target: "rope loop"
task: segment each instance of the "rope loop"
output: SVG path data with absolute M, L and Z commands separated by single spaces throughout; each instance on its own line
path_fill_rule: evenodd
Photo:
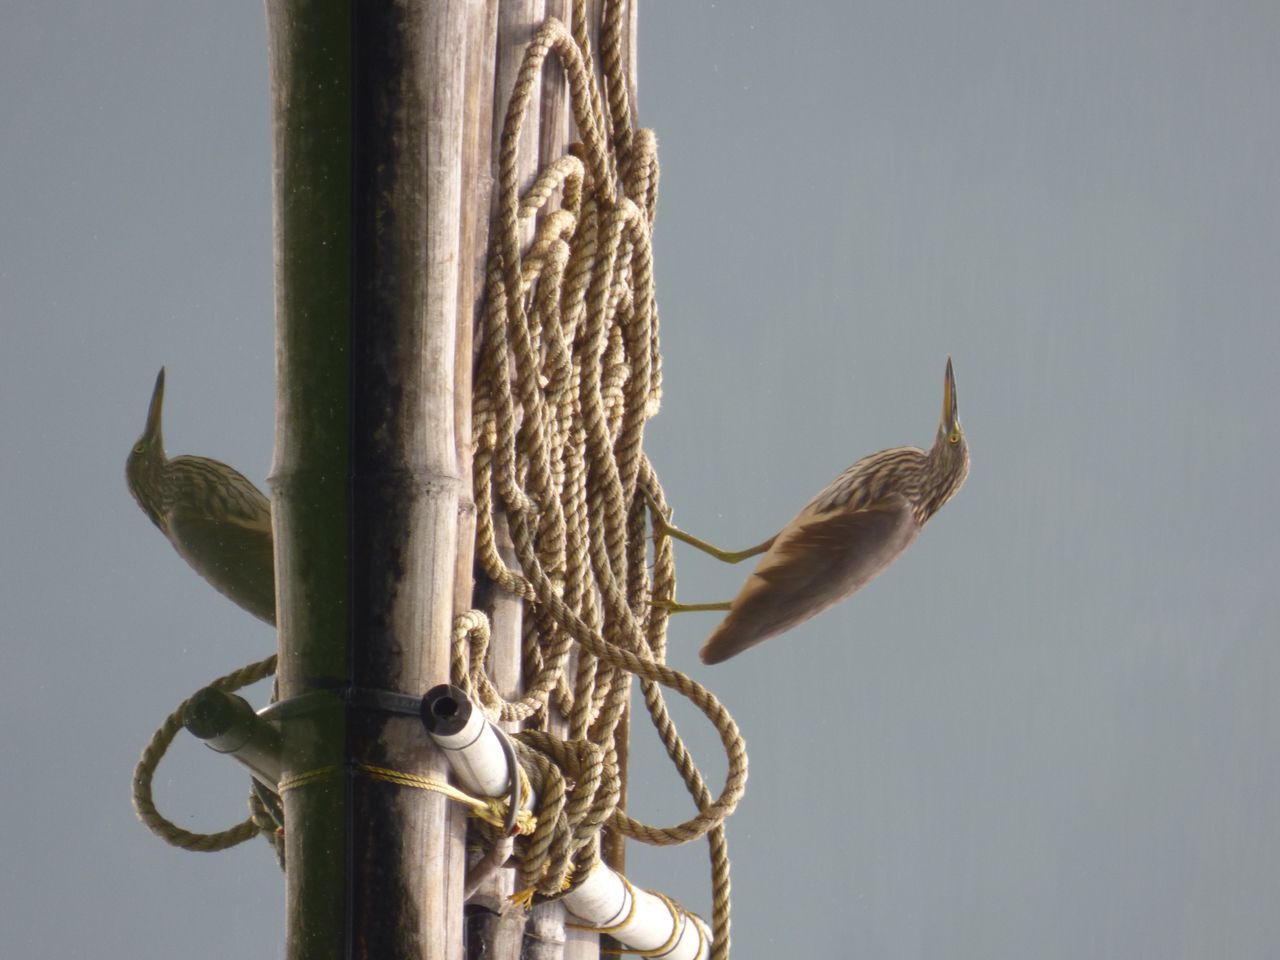
M 674 561 L 668 540 L 648 546 L 649 510 L 666 508 L 660 483 L 642 448 L 644 425 L 660 408 L 662 371 L 651 245 L 659 178 L 655 136 L 635 126 L 622 57 L 623 3 L 605 0 L 601 28 L 603 92 L 597 87 L 584 0 L 574 0 L 571 29 L 551 18 L 534 31 L 507 108 L 499 145 L 498 208 L 490 239 L 473 406 L 474 492 L 477 509 L 476 559 L 496 586 L 526 601 L 522 695 L 503 700 L 485 669 L 490 627 L 478 610 L 465 612 L 454 625 L 453 680 L 478 702 L 492 720 L 527 724 L 515 739 L 539 799 L 538 828 L 516 851 L 524 887 L 550 898 L 597 861 L 602 827 L 651 844 L 679 844 L 707 836 L 711 850 L 715 913 L 713 957 L 724 960 L 729 946 L 729 871 L 723 824 L 742 796 L 747 774 L 746 748 L 730 714 L 706 688 L 665 664 L 667 612 L 649 604 L 651 595 L 674 595 Z M 633 676 L 638 679 L 649 716 L 696 809 L 688 820 L 667 826 L 647 824 L 618 808 L 623 789 L 619 761 Z M 579 138 L 567 154 L 548 163 L 520 194 L 519 150 L 522 132 L 545 66 L 563 71 Z M 729 764 L 720 793 L 712 794 L 671 719 L 665 698 L 672 691 L 692 703 L 716 729 Z M 568 717 L 568 737 L 560 741 L 544 732 L 552 704 Z M 515 552 L 497 547 L 504 527 Z
M 160 813 L 154 803 L 153 784 L 155 771 L 178 731 L 183 728 L 183 718 L 189 699 L 183 701 L 166 719 L 144 749 L 134 771 L 132 783 L 132 802 L 139 819 L 154 833 L 172 845 L 193 851 L 210 852 L 228 849 L 261 834 L 267 836 L 282 857 L 282 848 L 275 840 L 276 827 L 251 803 L 251 816 L 229 828 L 212 833 L 192 832 L 179 827 Z M 213 681 L 210 685 L 226 692 L 232 692 L 274 674 L 277 659 L 275 655 L 249 664 Z
M 498 151 L 497 213 L 491 231 L 473 398 L 473 483 L 477 562 L 496 587 L 525 601 L 522 695 L 507 701 L 487 672 L 490 623 L 479 610 L 458 615 L 451 638 L 451 677 L 495 722 L 526 724 L 513 738 L 522 772 L 537 800 L 514 843 L 520 881 L 528 897 L 559 897 L 599 861 L 602 829 L 652 844 L 678 844 L 709 838 L 714 912 L 712 958 L 726 960 L 730 946 L 729 865 L 724 824 L 743 794 L 747 775 L 746 747 L 730 714 L 710 690 L 666 664 L 667 611 L 650 605 L 650 596 L 675 596 L 675 565 L 670 540 L 646 541 L 652 511 L 667 511 L 660 480 L 643 450 L 644 427 L 662 403 L 662 367 L 651 247 L 659 180 L 655 136 L 636 126 L 622 56 L 624 2 L 602 0 L 601 55 L 603 94 L 597 83 L 585 0 L 573 0 L 571 26 L 549 18 L 537 28 L 523 59 L 505 116 Z M 696 810 L 683 823 L 647 825 L 621 809 L 627 716 L 633 679 L 638 680 L 646 710 Z M 144 751 L 133 776 L 133 800 L 142 821 L 169 842 L 195 851 L 225 849 L 261 833 L 271 840 L 284 864 L 277 812 L 257 796 L 249 819 L 212 835 L 187 832 L 159 814 L 151 797 L 155 768 L 181 725 L 185 703 L 166 719 Z M 541 169 L 521 195 L 518 161 L 522 129 L 546 65 L 564 71 L 579 142 Z M 664 698 L 672 692 L 691 702 L 716 730 L 728 763 L 723 786 L 713 795 L 675 727 Z M 505 804 L 455 797 L 476 811 L 475 830 L 496 846 L 505 827 Z M 404 786 L 449 792 L 456 789 L 432 779 L 363 765 L 359 771 Z M 214 685 L 230 691 L 274 673 L 275 656 L 218 679 Z M 335 768 L 296 776 L 279 789 L 294 789 L 341 772 Z M 569 721 L 565 739 L 545 730 L 553 706 Z M 506 529 L 512 549 L 499 549 L 499 531 Z

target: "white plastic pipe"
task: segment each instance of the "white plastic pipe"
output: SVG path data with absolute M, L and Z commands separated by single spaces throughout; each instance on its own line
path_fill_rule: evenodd
M 703 920 L 645 890 L 638 889 L 603 863 L 598 863 L 576 888 L 561 898 L 567 910 L 587 926 L 609 934 L 633 950 L 643 952 L 667 960 L 704 960 L 710 955 L 711 933 Z M 492 797 L 507 796 L 510 791 L 507 757 L 498 735 L 479 709 L 459 690 L 442 686 L 431 690 L 424 700 L 423 712 L 429 734 L 444 751 L 463 788 L 475 794 Z
M 566 908 L 588 926 L 607 933 L 630 948 L 664 960 L 703 960 L 710 955 L 711 932 L 700 918 L 673 904 L 674 910 L 662 899 L 647 891 L 636 888 L 603 863 L 598 863 L 580 885 L 561 898 Z M 650 953 L 666 946 L 663 953 Z
M 471 707 L 463 727 L 455 733 L 429 731 L 432 738 L 446 753 L 447 757 L 463 788 L 469 792 L 488 797 L 508 796 L 510 785 L 507 757 L 498 734 L 486 719 L 482 711 L 464 699 L 463 703 Z

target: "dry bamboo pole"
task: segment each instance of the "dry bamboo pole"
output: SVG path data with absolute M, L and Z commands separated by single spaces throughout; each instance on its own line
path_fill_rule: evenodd
M 568 98 L 568 86 L 564 73 L 553 61 L 552 66 L 543 69 L 539 122 L 538 126 L 539 142 L 539 166 L 545 166 L 564 154 L 570 141 L 571 121 Z M 572 22 L 572 0 L 545 0 L 545 17 L 558 19 L 568 27 Z
M 460 475 L 463 479 L 459 518 L 459 543 L 454 600 L 455 615 L 481 604 L 474 583 L 474 555 L 476 515 L 472 489 L 472 390 L 475 359 L 479 349 L 478 329 L 486 273 L 490 200 L 494 179 L 491 166 L 494 103 L 493 92 L 498 0 L 473 0 L 468 8 L 465 43 L 465 85 L 459 289 L 458 306 L 458 335 L 455 352 L 455 425 Z M 515 928 L 495 918 L 496 910 L 466 907 L 462 919 L 466 926 L 465 941 L 469 954 L 483 948 L 485 956 L 511 955 L 511 944 L 518 951 L 524 923 Z M 453 815 L 463 817 L 460 808 Z
M 633 129 L 638 126 L 638 73 L 637 69 L 638 23 L 638 3 L 633 0 L 624 0 L 628 5 L 628 9 L 623 19 L 624 40 L 623 44 L 624 74 L 627 84 Z
M 604 85 L 604 76 L 600 54 L 600 41 L 602 34 L 602 27 L 604 12 L 604 7 L 612 0 L 585 0 L 585 7 L 587 22 L 587 32 L 592 44 L 592 62 L 596 89 L 600 91 L 603 97 Z
M 623 5 L 621 20 L 623 28 L 622 57 L 623 74 L 626 79 L 631 115 L 631 129 L 638 127 L 636 114 L 637 68 L 636 40 L 638 27 L 638 4 L 633 0 L 594 0 L 592 6 L 597 10 L 596 31 L 593 35 L 594 49 L 600 51 L 602 46 L 600 25 L 603 15 L 603 4 L 612 2 Z M 618 728 L 618 766 L 620 773 L 619 811 L 626 811 L 629 774 L 629 745 L 632 707 L 629 699 Z M 625 837 L 613 830 L 606 829 L 602 839 L 602 857 L 615 871 L 625 874 Z M 594 58 L 597 66 L 604 60 L 602 52 Z M 598 79 L 602 92 L 605 88 L 602 74 Z M 631 198 L 640 203 L 642 198 Z
M 313 775 L 285 792 L 288 829 L 287 954 L 290 960 L 315 957 L 452 958 L 461 954 L 461 845 L 443 796 L 374 779 L 359 764 L 443 778 L 446 764 L 412 719 L 374 707 L 368 691 L 416 693 L 447 679 L 455 583 L 460 475 L 455 437 L 454 361 L 459 284 L 464 4 L 406 0 L 313 5 L 299 0 L 268 0 L 274 130 L 278 351 L 278 420 L 274 488 L 285 753 L 284 780 Z
M 302 0 L 267 0 L 273 139 L 275 306 L 277 322 L 277 401 L 276 442 L 272 475 L 279 655 L 278 691 L 288 701 L 312 694 L 313 709 L 282 720 L 284 778 L 344 763 L 345 715 L 337 697 L 326 701 L 318 691 L 345 683 L 348 616 L 348 533 L 349 383 L 351 208 L 350 5 L 340 2 L 306 11 Z M 286 953 L 290 960 L 344 956 L 347 856 L 345 784 L 337 778 L 283 793 L 287 820 Z
M 459 332 L 456 359 L 460 387 L 465 366 L 467 386 L 471 386 L 474 363 L 480 347 L 477 331 L 485 286 L 491 201 L 494 181 L 494 95 L 498 0 L 471 0 L 466 27 L 464 130 L 462 169 L 461 249 L 463 257 L 459 289 Z M 469 471 L 471 464 L 472 398 L 458 392 L 456 418 L 460 464 L 464 455 Z M 458 597 L 460 603 L 470 603 L 470 594 Z M 467 548 L 474 552 L 473 542 Z
M 514 881 L 509 871 L 500 871 L 485 881 L 470 902 L 489 915 L 475 917 L 470 924 L 469 955 L 513 959 L 522 955 L 533 960 L 549 960 L 563 956 L 573 960 L 592 960 L 599 955 L 599 938 L 593 934 L 566 929 L 564 908 L 558 903 L 543 904 L 532 910 L 522 946 L 515 934 L 518 928 L 506 906 Z M 496 45 L 492 47 L 493 74 L 489 176 L 474 181 L 484 192 L 474 198 L 479 210 L 487 206 L 507 104 L 529 40 L 545 17 L 552 16 L 569 25 L 572 15 L 572 0 L 496 0 Z M 517 171 L 521 191 L 529 185 L 539 168 L 565 153 L 571 138 L 572 125 L 565 77 L 554 63 L 543 74 L 541 89 L 533 92 L 518 148 Z M 522 688 L 520 656 L 523 607 L 521 599 L 493 590 L 483 581 L 475 602 L 490 615 L 489 668 L 498 691 L 507 699 L 518 699 Z M 634 43 L 636 10 L 632 3 L 624 13 L 624 52 L 630 88 L 634 92 Z M 498 548 L 508 566 L 517 564 L 507 527 L 499 516 L 495 531 Z M 600 51 L 601 0 L 589 0 L 588 27 L 594 51 Z M 488 0 L 481 15 L 486 26 L 472 29 L 489 39 L 495 0 Z M 481 90 L 483 71 L 471 69 L 475 60 L 468 54 L 468 91 Z M 553 709 L 549 721 L 553 733 L 565 734 L 568 725 Z M 621 837 L 613 839 L 610 861 L 622 868 Z M 520 240 L 526 244 L 532 236 L 532 224 L 526 228 Z M 482 148 L 472 156 L 483 156 Z
M 496 28 L 493 35 L 488 109 L 491 120 L 484 165 L 487 176 L 486 207 L 479 206 L 480 197 L 475 198 L 477 209 L 487 211 L 487 223 L 492 221 L 492 186 L 505 111 L 527 45 L 544 14 L 543 0 L 496 0 Z M 471 926 L 467 953 L 472 957 L 491 957 L 495 960 L 518 960 L 523 950 L 524 916 L 511 908 L 509 897 L 514 889 L 514 878 L 511 870 L 497 871 L 483 883 L 471 901 L 480 912 Z M 502 697 L 517 700 L 521 689 L 522 599 L 499 591 L 485 580 L 483 591 L 478 591 L 477 604 L 488 613 L 491 625 L 489 671 Z M 527 124 L 520 146 L 520 170 L 522 187 L 536 174 L 538 156 L 537 123 Z M 507 565 L 517 565 L 513 546 L 505 524 L 499 523 L 496 530 L 498 547 Z M 508 725 L 506 729 L 513 730 L 519 725 Z
M 356 234 L 352 352 L 352 637 L 349 680 L 358 687 L 417 693 L 449 679 L 460 487 L 454 416 L 454 362 L 457 324 L 466 5 L 418 0 L 411 3 L 361 3 L 355 8 L 354 201 Z M 350 894 L 353 951 L 357 956 L 453 958 L 461 953 L 463 849 L 447 837 L 448 802 L 442 795 L 357 777 L 350 780 L 353 863 Z M 444 779 L 448 768 L 440 752 L 425 742 L 416 717 L 358 711 L 349 719 L 348 754 L 356 760 Z
M 599 955 L 599 937 L 593 933 L 566 928 L 567 913 L 563 905 L 557 901 L 534 906 L 530 913 L 526 934 L 525 956 L 530 960 L 595 960 Z M 545 167 L 566 153 L 571 137 L 572 128 L 568 85 L 564 73 L 553 60 L 549 68 L 544 68 L 538 108 L 538 167 Z M 567 26 L 572 24 L 572 0 L 545 0 L 544 17 L 555 17 Z M 554 698 L 548 707 L 548 731 L 561 738 L 568 733 L 568 721 L 555 709 Z

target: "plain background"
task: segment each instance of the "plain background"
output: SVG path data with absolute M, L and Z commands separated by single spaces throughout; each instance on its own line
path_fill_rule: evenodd
M 974 467 L 967 485 L 890 572 L 848 604 L 720 668 L 702 668 L 694 653 L 713 616 L 680 617 L 672 631 L 672 662 L 711 686 L 732 709 L 751 747 L 751 784 L 732 826 L 736 957 L 1269 958 L 1280 950 L 1277 588 L 1280 301 L 1279 7 L 1245 2 L 974 3 L 645 3 L 640 16 L 641 122 L 657 130 L 663 167 L 656 249 L 667 393 L 647 440 L 681 524 L 729 547 L 761 541 L 848 463 L 883 446 L 932 441 L 946 356 L 953 355 Z M 17 3 L 7 4 L 0 33 L 0 461 L 6 505 L 0 513 L 0 758 L 0 953 L 6 957 L 271 956 L 281 953 L 282 880 L 265 844 L 207 856 L 169 849 L 139 826 L 128 804 L 131 767 L 154 726 L 191 689 L 273 648 L 273 634 L 192 575 L 129 499 L 122 471 L 159 365 L 170 370 L 165 430 L 170 451 L 218 456 L 264 484 L 272 456 L 273 348 L 269 128 L 263 9 L 258 3 Z M 214 829 L 243 816 L 244 776 L 183 740 L 157 780 L 161 806 L 191 829 Z M 632 810 L 656 823 L 684 819 L 690 808 L 654 741 L 637 727 Z M 708 910 L 704 848 L 631 852 L 631 876 Z M 681 597 L 727 598 L 744 573 L 681 550 Z M 713 734 L 685 709 L 677 718 L 714 784 L 724 771 Z

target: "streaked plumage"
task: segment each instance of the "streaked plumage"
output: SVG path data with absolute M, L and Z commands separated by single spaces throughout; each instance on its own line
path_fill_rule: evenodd
M 730 607 L 727 616 L 706 640 L 699 654 L 704 663 L 715 664 L 788 630 L 853 594 L 889 566 L 915 539 L 926 522 L 962 485 L 968 473 L 969 457 L 956 406 L 952 366 L 949 358 L 946 369 L 942 418 L 934 444 L 928 453 L 913 447 L 892 448 L 871 455 L 855 463 L 818 494 L 772 540 Z
M 250 481 L 229 465 L 208 458 L 191 456 L 165 457 L 161 426 L 165 373 L 162 367 L 156 381 L 143 434 L 135 444 L 125 466 L 129 489 L 141 508 L 191 567 L 227 597 L 255 616 L 271 624 L 275 624 L 275 593 L 273 540 L 269 499 Z

